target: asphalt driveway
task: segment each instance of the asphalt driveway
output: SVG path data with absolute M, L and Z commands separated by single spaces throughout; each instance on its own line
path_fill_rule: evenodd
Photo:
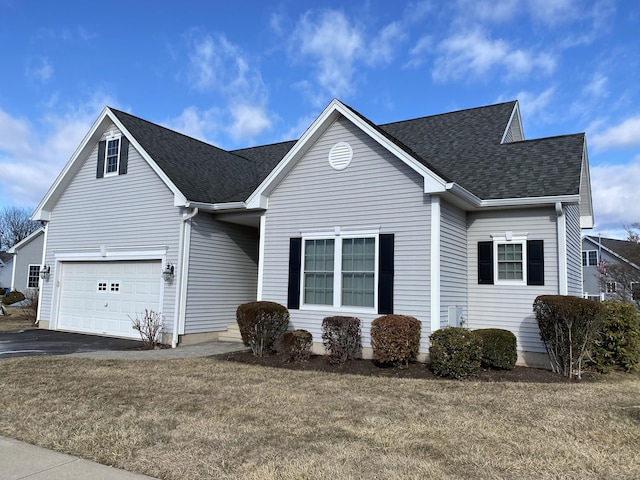
M 35 329 L 15 332 L 0 332 L 0 359 L 23 356 L 54 355 L 62 355 L 76 353 L 100 351 L 111 351 L 139 349 L 142 345 L 140 341 L 81 334 Z

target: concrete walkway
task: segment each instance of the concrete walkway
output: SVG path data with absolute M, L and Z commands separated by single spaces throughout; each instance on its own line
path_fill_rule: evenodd
M 154 478 L 103 465 L 38 447 L 11 439 L 0 437 L 0 477 L 4 480 L 18 480 L 22 479 L 37 480 L 68 480 L 89 479 L 112 480 L 141 480 Z
M 0 437 L 0 479 L 5 480 L 17 480 L 21 479 L 38 480 L 66 480 L 89 479 L 112 480 L 134 480 L 153 479 L 150 477 L 133 473 L 56 452 L 11 439 Z M 180 346 L 174 349 L 147 350 L 99 351 L 76 353 L 69 354 L 69 356 L 99 359 L 160 360 L 197 358 L 226 353 L 246 349 L 242 343 L 220 342 L 209 342 L 203 344 Z
M 87 358 L 100 359 L 119 359 L 142 360 L 160 360 L 177 359 L 198 358 L 244 350 L 247 348 L 242 343 L 226 342 L 216 342 L 218 341 L 184 346 L 180 345 L 176 348 L 161 349 L 155 350 L 120 350 L 122 351 L 109 350 L 73 353 L 68 356 Z

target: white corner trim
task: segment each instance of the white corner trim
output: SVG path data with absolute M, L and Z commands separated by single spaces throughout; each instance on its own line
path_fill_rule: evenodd
M 556 205 L 557 223 L 558 258 L 559 292 L 560 295 L 568 295 L 568 271 L 567 260 L 566 217 L 562 205 L 559 201 Z
M 441 301 L 440 282 L 441 250 L 440 234 L 441 220 L 441 211 L 440 198 L 437 196 L 431 196 L 431 229 L 430 236 L 431 238 L 430 251 L 431 262 L 430 267 L 430 315 L 431 319 L 430 326 L 432 333 L 440 328 L 440 305 Z
M 265 248 L 266 218 L 265 214 L 260 217 L 259 236 L 259 247 L 258 270 L 257 295 L 256 299 L 259 301 L 263 300 L 264 276 Z

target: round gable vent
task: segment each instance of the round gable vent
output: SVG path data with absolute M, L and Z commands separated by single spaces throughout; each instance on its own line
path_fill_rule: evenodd
M 352 148 L 348 143 L 344 142 L 337 142 L 331 149 L 328 156 L 329 163 L 332 168 L 336 170 L 343 170 L 347 168 L 351 162 L 353 155 Z

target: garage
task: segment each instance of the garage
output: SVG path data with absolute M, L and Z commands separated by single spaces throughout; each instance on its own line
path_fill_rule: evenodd
M 161 261 L 112 261 L 90 262 L 62 262 L 59 279 L 60 294 L 57 329 L 70 331 L 140 339 L 139 333 L 132 329 L 131 319 L 148 309 L 160 312 L 162 290 Z

